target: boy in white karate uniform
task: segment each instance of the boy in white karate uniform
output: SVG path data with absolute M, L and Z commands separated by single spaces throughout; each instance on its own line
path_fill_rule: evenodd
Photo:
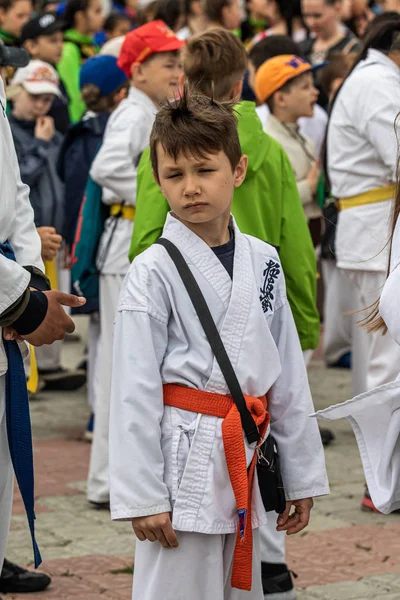
M 247 476 L 248 466 L 254 468 L 255 447 L 244 440 L 237 410 L 177 269 L 161 245 L 153 245 L 133 261 L 121 291 L 115 331 L 110 422 L 110 474 L 112 519 L 131 520 L 137 538 L 133 600 L 154 600 L 160 597 L 172 600 L 263 600 L 258 529 L 267 520 L 257 481 Z M 162 234 L 180 249 L 206 300 L 250 408 L 256 406 L 260 435 L 269 426 L 279 445 L 287 503 L 278 520 L 278 530 L 293 534 L 307 526 L 314 496 L 329 493 L 323 451 L 317 425 L 308 418 L 312 404 L 301 347 L 286 296 L 284 279 L 276 251 L 269 245 L 240 232 L 230 214 L 233 193 L 246 177 L 247 157 L 241 154 L 236 121 L 229 104 L 220 104 L 204 96 L 189 97 L 187 91 L 175 106 L 166 105 L 157 115 L 151 137 L 151 158 L 155 178 L 172 209 Z M 233 437 L 226 436 L 233 420 L 236 428 Z M 239 501 L 244 488 L 244 505 Z M 241 464 L 237 472 L 231 466 Z

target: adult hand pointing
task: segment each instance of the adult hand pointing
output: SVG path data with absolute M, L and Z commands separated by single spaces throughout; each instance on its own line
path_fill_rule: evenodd
M 29 334 L 20 336 L 34 346 L 39 346 L 52 343 L 56 340 L 60 340 L 64 338 L 65 333 L 71 333 L 75 330 L 75 326 L 72 320 L 67 314 L 62 306 L 75 307 L 80 307 L 86 303 L 86 299 L 74 295 L 63 293 L 56 290 L 50 291 L 42 292 L 47 296 L 48 306 L 46 316 L 37 329 Z

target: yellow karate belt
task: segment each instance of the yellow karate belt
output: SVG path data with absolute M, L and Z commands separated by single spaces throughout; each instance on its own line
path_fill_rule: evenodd
M 110 216 L 115 216 L 120 215 L 125 219 L 132 221 L 134 221 L 136 212 L 136 207 L 134 206 L 129 205 L 127 206 L 119 204 L 112 204 L 110 210 Z
M 30 373 L 27 384 L 27 388 L 30 393 L 36 393 L 38 389 L 39 379 L 37 364 L 34 347 L 31 344 L 30 349 Z M 58 289 L 58 281 L 56 260 L 54 259 L 50 261 L 44 261 L 45 269 L 45 273 L 49 280 L 50 281 L 51 289 Z
M 393 183 L 393 185 L 384 186 L 380 188 L 377 188 L 356 196 L 346 198 L 342 198 L 338 200 L 338 206 L 339 210 L 343 210 L 351 208 L 380 202 L 394 198 L 396 194 L 396 187 Z

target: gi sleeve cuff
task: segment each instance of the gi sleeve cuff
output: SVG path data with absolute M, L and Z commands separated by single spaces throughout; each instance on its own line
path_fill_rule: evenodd
M 21 335 L 28 335 L 37 329 L 43 321 L 46 315 L 48 307 L 48 300 L 46 295 L 40 291 L 31 291 L 28 303 L 25 309 L 18 319 L 12 323 L 12 327 Z

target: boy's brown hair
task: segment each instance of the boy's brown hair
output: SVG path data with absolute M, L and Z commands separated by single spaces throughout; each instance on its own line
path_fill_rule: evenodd
M 216 154 L 222 150 L 229 159 L 233 172 L 239 162 L 242 154 L 237 131 L 237 122 L 232 103 L 219 103 L 204 95 L 198 94 L 192 94 L 186 86 L 180 99 L 163 106 L 157 114 L 153 127 L 150 140 L 150 155 L 153 171 L 157 182 L 159 183 L 157 147 L 160 143 L 165 152 L 175 160 L 181 155 L 203 159 L 209 154 Z
M 227 100 L 234 84 L 242 79 L 247 68 L 248 60 L 246 50 L 237 36 L 224 29 L 214 28 L 189 39 L 183 50 L 183 67 L 186 78 L 190 87 L 201 93 L 220 101 Z

